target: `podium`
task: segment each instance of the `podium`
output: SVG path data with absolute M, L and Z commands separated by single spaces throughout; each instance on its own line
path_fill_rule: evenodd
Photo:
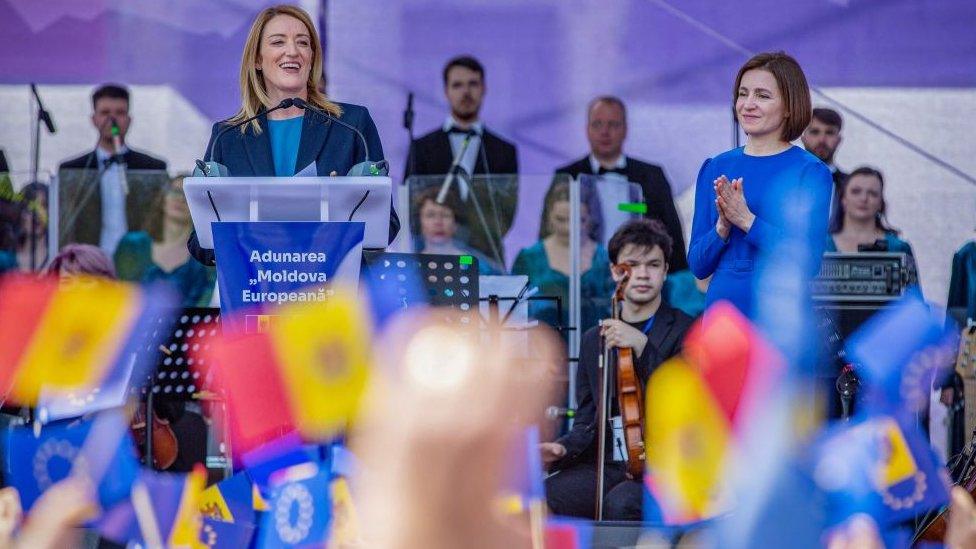
M 366 226 L 363 244 L 365 248 L 384 248 L 388 245 L 391 198 L 391 178 L 383 176 L 356 177 L 189 177 L 184 180 L 184 190 L 201 247 L 213 249 L 211 222 L 222 221 L 362 221 Z

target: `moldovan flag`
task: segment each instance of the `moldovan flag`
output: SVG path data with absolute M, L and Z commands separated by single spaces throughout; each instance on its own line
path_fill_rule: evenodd
M 324 302 L 285 305 L 274 311 L 278 317 L 267 332 L 225 337 L 214 342 L 209 361 L 218 385 L 225 391 L 228 400 L 235 451 L 238 455 L 296 430 L 306 439 L 323 440 L 344 429 L 355 414 L 368 380 L 370 335 L 368 322 L 354 294 L 338 290 Z
M 95 279 L 79 279 L 69 283 L 60 283 L 54 278 L 43 279 L 9 276 L 0 280 L 0 362 L 0 391 L 17 404 L 34 405 L 42 385 L 57 390 L 68 390 L 96 385 L 125 358 L 125 351 L 144 308 L 143 294 L 137 286 Z
M 681 358 L 673 358 L 659 367 L 650 378 L 646 393 L 646 417 L 645 440 L 647 472 L 645 476 L 645 485 L 660 506 L 665 522 L 674 524 L 692 522 L 713 516 L 722 510 L 724 486 L 722 480 L 729 454 L 732 436 L 730 421 L 699 371 Z

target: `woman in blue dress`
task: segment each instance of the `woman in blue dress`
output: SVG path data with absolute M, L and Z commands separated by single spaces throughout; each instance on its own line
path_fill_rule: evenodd
M 803 269 L 810 277 L 817 271 L 824 246 L 832 181 L 828 167 L 816 157 L 791 143 L 801 135 L 811 118 L 811 101 L 806 79 L 798 63 L 784 52 L 757 54 L 739 69 L 733 90 L 735 115 L 747 137 L 745 146 L 728 151 L 705 161 L 697 178 L 695 211 L 688 257 L 690 267 L 696 278 L 703 279 L 712 276 L 706 296 L 706 307 L 720 300 L 727 300 L 748 316 L 753 314 L 756 275 L 763 251 L 771 248 L 790 226 L 802 227 L 804 236 Z

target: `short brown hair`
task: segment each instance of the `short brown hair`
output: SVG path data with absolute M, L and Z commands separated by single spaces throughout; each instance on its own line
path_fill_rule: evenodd
M 589 103 L 587 109 L 587 119 L 588 121 L 592 110 L 597 104 L 604 103 L 616 106 L 620 109 L 623 115 L 624 121 L 626 124 L 627 114 L 626 104 L 618 97 L 610 95 L 603 95 L 594 98 Z
M 798 62 L 792 57 L 783 51 L 762 53 L 755 55 L 750 59 L 739 69 L 733 89 L 733 109 L 735 109 L 739 89 L 743 75 L 750 70 L 759 69 L 764 70 L 772 74 L 776 80 L 787 110 L 788 115 L 785 121 L 781 136 L 786 141 L 792 141 L 800 137 L 810 121 L 812 108 L 809 87 L 804 73 Z
M 655 247 L 660 247 L 666 263 L 670 266 L 673 246 L 673 241 L 662 221 L 655 219 L 639 218 L 627 222 L 618 229 L 611 238 L 608 244 L 608 253 L 611 264 L 616 264 L 621 250 L 628 244 L 632 244 L 637 247 L 651 250 Z

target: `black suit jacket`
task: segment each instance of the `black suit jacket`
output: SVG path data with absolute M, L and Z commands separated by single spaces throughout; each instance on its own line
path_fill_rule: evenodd
M 582 336 L 576 383 L 577 408 L 573 429 L 556 441 L 566 446 L 567 454 L 554 465 L 560 469 L 581 462 L 595 461 L 597 444 L 597 406 L 599 386 L 598 363 L 600 354 L 599 327 L 593 327 Z M 641 385 L 645 387 L 652 372 L 663 362 L 681 352 L 684 337 L 694 321 L 691 317 L 662 301 L 656 314 L 654 323 L 648 335 L 648 343 L 635 365 Z M 614 385 L 611 381 L 611 396 Z M 608 452 L 612 449 L 608 443 Z
M 446 175 L 453 161 L 453 155 L 448 132 L 438 129 L 412 141 L 405 169 L 404 181 L 412 175 Z M 483 151 L 479 153 L 475 167 L 475 174 L 518 174 L 517 150 L 515 145 L 485 129 L 483 133 L 482 145 Z M 487 158 L 487 167 L 484 163 Z
M 84 170 L 83 183 L 70 189 L 61 188 L 59 200 L 61 222 L 59 243 L 73 242 L 99 245 L 101 236 L 102 222 L 102 199 L 100 191 L 99 168 L 96 152 L 93 150 L 88 153 L 61 163 L 58 170 Z M 143 196 L 143 193 L 131 192 L 126 197 L 126 215 L 128 227 L 132 230 L 142 230 L 141 224 L 149 211 L 155 196 Z M 128 170 L 152 170 L 166 172 L 167 162 L 130 148 L 123 156 Z M 88 186 L 93 185 L 98 188 L 92 189 Z
M 674 202 L 670 184 L 663 170 L 660 166 L 644 162 L 628 156 L 624 175 L 631 181 L 637 183 L 641 186 L 647 208 L 646 217 L 658 219 L 664 223 L 673 241 L 673 246 L 669 272 L 677 272 L 688 268 L 686 249 L 681 223 Z M 565 173 L 575 178 L 582 174 L 593 174 L 588 155 L 575 162 L 557 169 L 555 173 Z
M 499 259 L 504 263 L 504 252 L 502 240 L 511 227 L 517 207 L 518 188 L 516 179 L 514 194 L 508 195 L 497 189 L 488 189 L 482 186 L 477 187 L 475 191 L 489 227 L 483 227 L 473 208 L 467 208 L 459 222 L 467 229 L 466 243 L 493 259 Z M 452 164 L 454 155 L 450 144 L 449 133 L 440 128 L 412 141 L 405 169 L 404 182 L 412 175 L 431 175 L 444 176 Z M 484 129 L 479 152 L 473 174 L 513 175 L 518 173 L 517 150 L 515 145 Z M 494 240 L 502 258 L 495 258 L 489 240 Z M 490 209 L 493 203 L 496 207 L 494 214 Z
M 6 158 L 2 149 L 0 149 L 0 172 L 10 172 L 9 167 Z
M 833 186 L 830 205 L 830 221 L 841 215 L 840 208 L 840 202 L 843 184 L 846 180 L 849 174 L 846 173 L 836 168 L 832 173 Z
M 366 154 L 361 141 L 355 133 L 312 110 L 305 110 L 295 170 L 301 170 L 315 161 L 317 174 L 324 176 L 335 172 L 341 176 L 346 175 L 352 166 L 364 160 Z M 226 166 L 230 175 L 236 177 L 259 176 L 274 176 L 274 164 L 266 116 L 261 116 L 258 121 L 263 130 L 257 135 L 249 124 L 243 133 L 235 129 L 224 134 L 214 149 L 213 160 Z M 368 145 L 370 161 L 378 161 L 384 158 L 383 148 L 375 125 L 366 107 L 339 102 L 343 112 L 339 119 L 358 129 L 363 135 Z M 194 230 L 188 242 L 188 248 L 192 256 L 205 265 L 215 265 L 215 255 L 212 249 L 202 248 Z M 400 227 L 400 221 L 391 203 L 389 230 L 389 242 L 394 239 Z M 223 121 L 214 124 L 205 159 L 210 160 L 209 152 L 218 132 L 226 125 Z

